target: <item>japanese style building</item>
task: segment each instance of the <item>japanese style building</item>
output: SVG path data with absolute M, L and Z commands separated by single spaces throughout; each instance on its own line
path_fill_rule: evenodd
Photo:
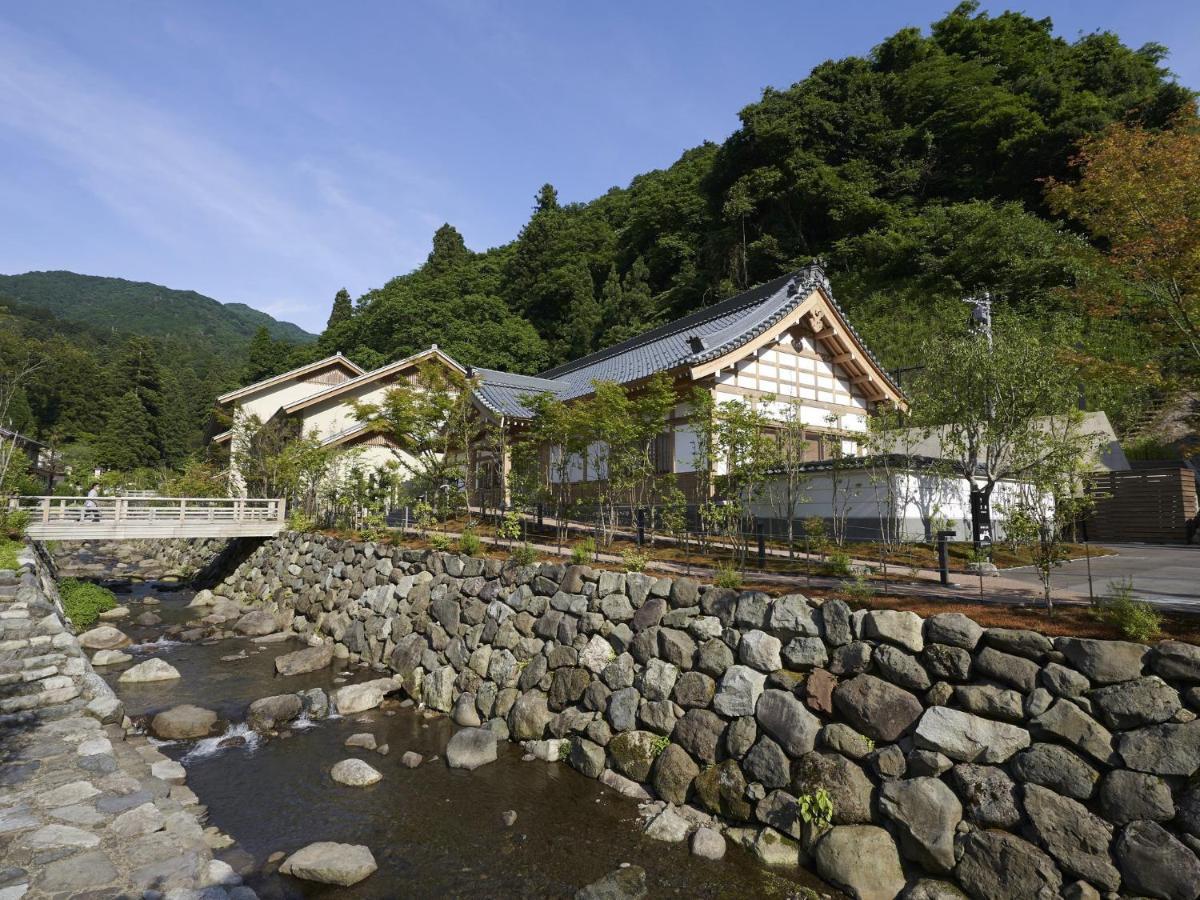
M 218 402 L 231 405 L 235 422 L 285 417 L 303 434 L 317 434 L 326 446 L 363 447 L 364 465 L 382 467 L 397 459 L 400 449 L 354 416 L 353 402 L 377 402 L 391 386 L 414 378 L 420 365 L 442 364 L 465 376 L 477 411 L 509 438 L 520 433 L 533 416 L 529 398 L 546 393 L 568 403 L 590 397 L 595 381 L 618 383 L 633 391 L 659 372 L 670 376 L 679 399 L 653 449 L 658 472 L 672 475 L 691 502 L 697 501 L 696 436 L 686 398 L 697 388 L 710 391 L 715 402 L 746 401 L 771 419 L 797 413 L 807 429 L 811 458 L 818 462 L 837 448 L 844 453 L 856 453 L 855 435 L 867 431 L 867 418 L 879 404 L 904 404 L 903 396 L 847 320 L 820 268 L 814 265 L 776 279 L 607 348 L 533 376 L 463 366 L 435 347 L 367 373 L 339 354 L 222 396 Z M 503 501 L 510 462 L 506 451 L 482 453 L 481 487 L 490 490 L 493 503 Z M 555 480 L 561 467 L 580 491 L 592 490 L 605 473 L 589 470 L 585 454 L 569 460 L 566 467 L 548 464 L 556 448 L 545 448 L 545 478 Z M 237 425 L 213 440 L 232 444 L 238 432 Z M 233 490 L 243 490 L 234 472 Z

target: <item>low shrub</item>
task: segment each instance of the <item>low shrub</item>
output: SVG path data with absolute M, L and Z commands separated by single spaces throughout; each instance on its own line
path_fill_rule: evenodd
M 0 569 L 16 569 L 18 566 L 17 554 L 22 545 L 19 541 L 14 540 L 10 540 L 4 536 L 0 536 Z
M 94 623 L 102 612 L 115 608 L 118 604 L 115 596 L 112 591 L 95 583 L 69 578 L 59 582 L 59 589 L 66 614 L 78 630 L 87 629 Z
M 726 564 L 722 564 L 717 567 L 714 577 L 714 585 L 717 587 L 737 590 L 741 588 L 743 583 L 743 577 L 740 571 L 732 565 Z
M 465 528 L 459 540 L 460 551 L 468 556 L 475 556 L 479 555 L 482 549 L 482 541 L 472 528 Z
M 537 560 L 537 553 L 533 547 L 528 543 L 524 543 L 513 548 L 510 554 L 511 561 L 517 565 L 522 566 L 533 565 Z
M 287 516 L 287 524 L 288 530 L 299 532 L 310 532 L 315 530 L 316 526 L 316 522 L 314 518 L 305 514 L 300 509 L 292 509 Z
M 850 601 L 865 602 L 873 598 L 876 592 L 873 584 L 862 573 L 858 573 L 852 578 L 842 582 L 842 591 Z
M 648 563 L 648 559 L 646 555 L 636 550 L 630 549 L 622 551 L 622 560 L 624 568 L 628 572 L 642 572 Z
M 24 534 L 30 522 L 30 513 L 26 510 L 18 510 L 0 509 L 0 536 L 6 537 L 13 540 L 19 540 Z
M 450 548 L 451 542 L 449 538 L 444 534 L 435 532 L 428 535 L 428 541 L 433 550 L 440 551 L 446 551 Z
M 829 575 L 844 577 L 851 575 L 851 560 L 848 554 L 840 550 L 829 553 L 826 563 L 826 568 Z
M 361 528 L 358 530 L 363 540 L 378 542 L 390 534 L 385 517 L 381 514 L 372 513 L 364 516 Z
M 1157 637 L 1161 633 L 1162 617 L 1151 604 L 1134 598 L 1132 579 L 1109 582 L 1107 595 L 1097 601 L 1096 615 L 1101 620 L 1117 628 L 1128 639 L 1144 643 Z
M 590 536 L 584 539 L 572 547 L 571 555 L 572 563 L 576 565 L 586 565 L 590 564 L 595 560 L 596 554 L 596 544 L 594 538 Z

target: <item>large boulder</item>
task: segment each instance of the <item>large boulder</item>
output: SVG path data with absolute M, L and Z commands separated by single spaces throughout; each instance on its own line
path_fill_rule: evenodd
M 280 866 L 279 871 L 283 874 L 309 881 L 346 886 L 358 883 L 374 872 L 377 866 L 371 851 L 365 846 L 316 841 L 287 857 Z
M 653 763 L 651 782 L 659 796 L 669 803 L 681 805 L 687 803 L 692 783 L 701 770 L 685 750 L 676 744 L 672 743 L 666 746 Z
M 680 746 L 703 764 L 710 764 L 716 762 L 721 743 L 721 739 L 726 730 L 726 722 L 709 709 L 690 709 L 676 722 L 672 734 L 672 741 Z
M 213 711 L 189 704 L 183 704 L 171 708 L 155 715 L 150 724 L 150 731 L 156 737 L 163 740 L 187 740 L 207 737 L 215 731 L 218 719 L 217 714 Z
M 804 636 L 813 637 L 819 636 L 819 632 L 806 598 L 799 594 L 790 594 L 773 599 L 768 614 L 768 626 L 770 631 L 784 639 Z
M 1024 799 L 1025 810 L 1030 822 L 1030 834 L 1056 860 L 1063 871 L 1084 879 L 1103 890 L 1116 891 L 1122 878 L 1108 855 L 1113 833 L 1112 826 L 1090 812 L 1080 803 L 1043 787 L 1033 784 L 1025 786 Z
M 962 855 L 955 871 L 956 878 L 971 896 L 980 900 L 1058 900 L 1063 878 L 1051 858 L 1031 844 L 1015 835 L 995 830 L 977 830 L 966 835 L 962 842 Z
M 283 694 L 258 699 L 252 702 L 247 710 L 246 721 L 248 725 L 258 731 L 266 731 L 274 729 L 280 725 L 294 719 L 301 714 L 303 707 L 302 698 L 297 694 Z
M 518 741 L 543 739 L 546 727 L 554 716 L 549 710 L 546 695 L 539 691 L 527 691 L 518 698 L 508 713 L 507 722 L 512 739 Z
M 448 766 L 454 768 L 473 770 L 497 759 L 497 735 L 490 730 L 483 728 L 465 728 L 455 733 L 448 742 L 445 753 Z
M 725 671 L 713 700 L 713 708 L 717 713 L 729 717 L 750 716 L 754 715 L 757 702 L 763 691 L 767 675 L 744 665 L 732 665 Z
M 340 687 L 333 694 L 334 707 L 340 715 L 350 715 L 378 707 L 389 692 L 399 689 L 400 685 L 391 678 L 382 678 Z
M 1091 798 L 1099 777 L 1098 771 L 1069 749 L 1053 744 L 1037 743 L 1013 757 L 1011 765 L 1013 774 L 1021 781 L 1050 788 L 1066 796 L 1083 801 Z
M 1141 676 L 1144 662 L 1149 650 L 1145 645 L 1127 642 L 1077 638 L 1058 638 L 1055 643 L 1056 649 L 1063 653 L 1069 663 L 1091 680 L 1093 684 L 1103 685 L 1133 680 Z
M 121 673 L 117 681 L 123 683 L 146 683 L 179 679 L 181 676 L 178 670 L 161 658 L 151 658 L 133 666 Z
M 102 625 L 78 635 L 78 642 L 83 648 L 91 650 L 113 650 L 132 645 L 131 639 L 117 628 L 107 625 Z
M 919 653 L 924 649 L 923 620 L 915 613 L 910 611 L 890 610 L 870 610 L 863 615 L 861 626 L 861 636 L 889 642 L 907 649 L 914 653 Z
M 580 889 L 574 896 L 574 900 L 641 900 L 648 895 L 646 871 L 638 866 L 628 866 L 614 871 Z
M 1200 859 L 1186 846 L 1156 822 L 1132 822 L 1123 829 L 1114 846 L 1114 855 L 1125 881 L 1124 888 L 1127 893 L 1171 900 L 1194 900 L 1200 893 Z
M 1107 774 L 1100 784 L 1099 797 L 1100 808 L 1107 819 L 1118 826 L 1139 820 L 1168 821 L 1175 817 L 1176 809 L 1170 787 L 1164 779 L 1154 775 L 1123 770 L 1115 770 Z
M 782 668 L 781 652 L 782 644 L 779 638 L 759 630 L 752 630 L 744 633 L 738 647 L 739 662 L 762 672 L 770 673 Z
M 782 788 L 789 785 L 791 778 L 789 758 L 776 742 L 764 735 L 757 742 L 745 755 L 740 762 L 749 780 L 762 784 L 767 790 Z
M 823 878 L 839 887 L 858 900 L 894 900 L 904 888 L 906 881 L 895 844 L 885 829 L 868 825 L 836 826 L 822 837 L 815 850 L 816 869 Z
M 234 625 L 234 630 L 239 634 L 251 637 L 264 636 L 279 630 L 279 625 L 275 615 L 266 609 L 257 609 L 244 614 Z
M 620 733 L 612 738 L 607 749 L 617 771 L 638 782 L 647 782 L 660 745 L 660 738 L 651 732 L 638 730 Z
M 332 768 L 330 774 L 332 779 L 339 784 L 359 787 L 368 786 L 376 783 L 382 779 L 381 773 L 363 760 L 355 758 L 349 758 L 338 762 Z
M 921 777 L 909 779 L 895 779 L 884 781 L 879 790 L 879 809 L 895 826 L 905 856 L 917 862 L 929 871 L 947 873 L 955 867 L 954 839 L 957 827 L 962 818 L 962 807 L 952 790 L 937 777 Z
M 1108 727 L 1119 730 L 1126 730 L 1168 721 L 1181 709 L 1182 705 L 1177 691 L 1157 676 L 1149 676 L 1101 688 L 1091 693 L 1089 698 Z
M 938 751 L 959 762 L 999 763 L 1008 760 L 1015 752 L 1030 745 L 1030 736 L 1026 730 L 1011 724 L 992 721 L 958 710 L 937 706 L 924 711 L 916 730 L 914 742 L 920 748 Z
M 1163 641 L 1155 646 L 1151 659 L 1151 667 L 1162 678 L 1174 681 L 1200 682 L 1200 646 L 1178 641 Z
M 971 651 L 975 648 L 985 630 L 971 619 L 960 613 L 944 613 L 932 616 L 925 621 L 925 640 L 930 643 L 943 644 Z
M 909 731 L 921 716 L 922 708 L 920 701 L 911 693 L 873 676 L 860 674 L 836 687 L 833 693 L 833 700 L 837 709 L 856 729 L 874 740 L 884 742 L 894 742 Z
M 1120 734 L 1117 740 L 1117 749 L 1127 768 L 1152 774 L 1190 777 L 1200 770 L 1200 718 L 1187 723 L 1154 725 Z
M 1047 710 L 1031 721 L 1031 728 L 1042 737 L 1049 737 L 1074 746 L 1098 762 L 1110 765 L 1115 763 L 1111 733 L 1098 722 L 1069 700 L 1059 699 Z
M 302 674 L 320 670 L 326 668 L 332 663 L 333 655 L 333 643 L 324 643 L 277 656 L 275 660 L 275 668 L 278 675 L 288 676 Z
M 764 692 L 759 699 L 755 715 L 758 723 L 765 732 L 773 737 L 790 757 L 798 757 L 813 750 L 816 737 L 821 728 L 821 722 L 790 692 L 772 689 Z
M 735 821 L 749 821 L 751 814 L 751 807 L 746 797 L 747 783 L 743 773 L 735 760 L 726 760 L 701 772 L 693 782 L 696 796 L 704 808 L 713 813 Z
M 962 801 L 966 819 L 979 827 L 988 828 L 1015 829 L 1021 820 L 1017 787 L 1015 783 L 1004 770 L 996 767 L 970 764 L 958 764 L 948 774 L 948 779 Z
M 873 784 L 860 766 L 838 753 L 810 752 L 795 761 L 792 766 L 792 791 L 796 796 L 815 795 L 818 790 L 826 790 L 833 804 L 832 823 L 839 825 L 846 825 L 868 823 L 872 821 L 872 804 Z

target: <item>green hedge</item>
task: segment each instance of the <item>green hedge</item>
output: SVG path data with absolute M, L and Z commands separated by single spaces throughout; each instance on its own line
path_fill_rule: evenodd
M 101 612 L 115 608 L 118 604 L 115 596 L 112 591 L 92 582 L 68 578 L 58 584 L 66 613 L 77 629 L 82 630 L 91 626 L 97 619 Z

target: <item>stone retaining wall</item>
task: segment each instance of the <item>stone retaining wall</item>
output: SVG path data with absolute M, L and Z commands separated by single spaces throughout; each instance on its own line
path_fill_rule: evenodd
M 959 613 L 922 618 L 908 611 L 852 611 L 844 602 L 719 589 L 693 581 L 553 564 L 532 567 L 287 533 L 259 547 L 214 593 L 260 604 L 310 640 L 393 673 L 393 684 L 424 705 L 529 746 L 633 797 L 659 797 L 668 804 L 648 833 L 687 835 L 675 808 L 689 804 L 719 816 L 729 837 L 773 864 L 810 866 L 854 896 L 1022 898 L 1143 896 L 1194 900 L 1200 893 L 1200 720 L 1200 647 L 1168 641 L 1151 648 L 1138 644 L 1043 636 L 1035 632 L 984 628 Z M 828 798 L 831 828 L 810 812 Z
M 222 552 L 228 542 L 218 539 L 157 538 L 125 541 L 55 541 L 50 549 L 56 565 L 63 577 L 132 577 L 145 579 L 172 578 L 187 582 Z
M 255 897 L 225 863 L 213 859 L 201 828 L 197 797 L 186 787 L 184 767 L 164 756 L 142 736 L 125 734 L 122 705 L 106 682 L 95 673 L 66 616 L 49 566 L 30 547 L 21 552 L 18 571 L 0 570 L 0 860 L 0 894 L 2 898 L 171 896 L 251 899 Z

